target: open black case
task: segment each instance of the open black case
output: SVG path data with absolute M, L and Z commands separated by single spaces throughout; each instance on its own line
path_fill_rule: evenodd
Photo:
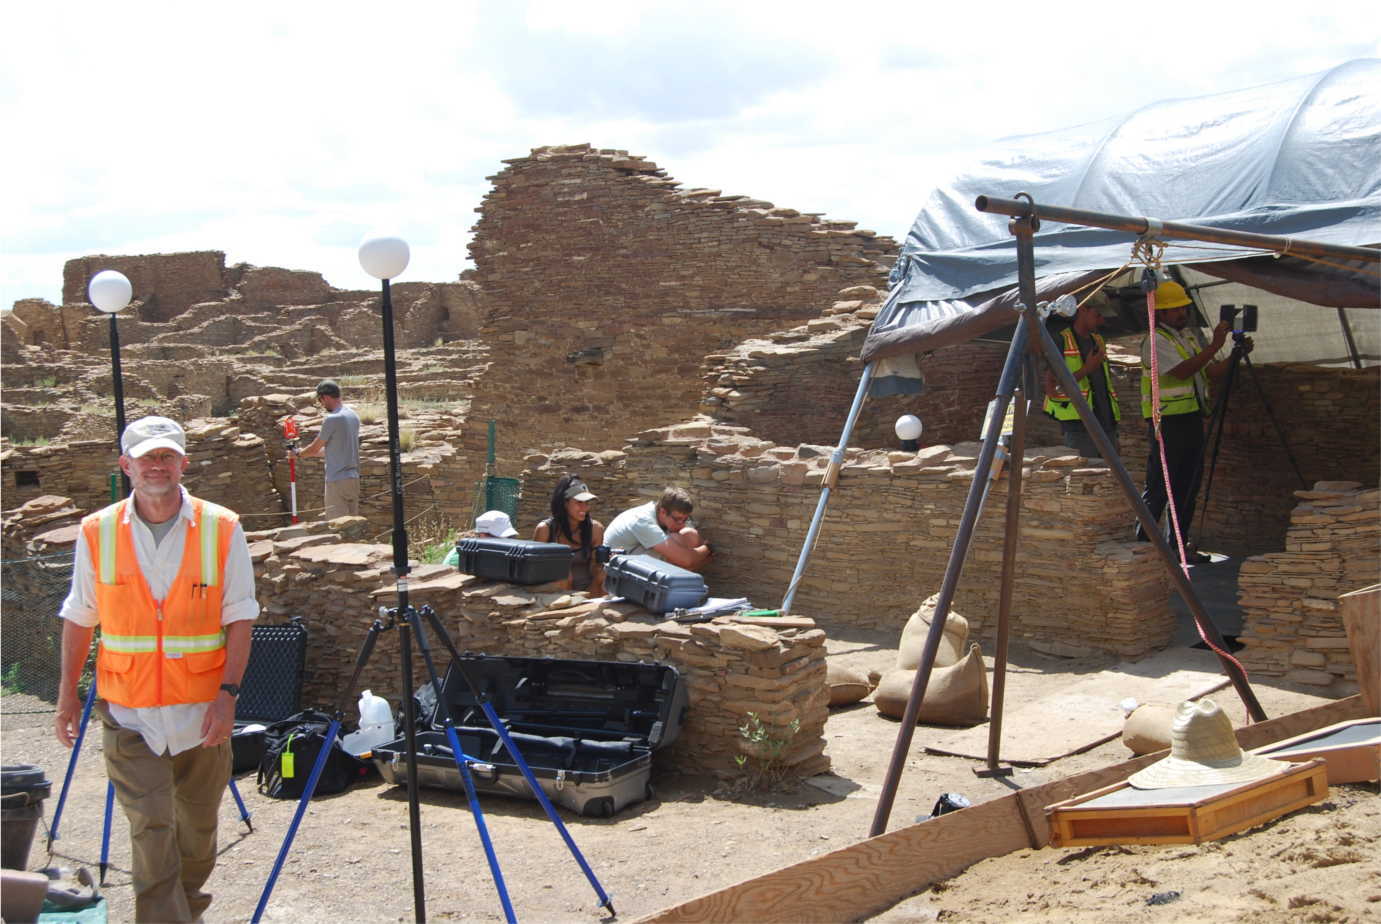
M 687 692 L 675 667 L 656 663 L 465 655 L 448 667 L 442 687 L 478 791 L 533 798 L 529 786 L 495 730 L 491 726 L 465 676 L 492 705 L 550 801 L 584 815 L 606 817 L 651 795 L 650 777 L 653 750 L 668 745 L 677 738 L 687 710 Z M 418 691 L 418 784 L 464 790 L 429 684 Z M 401 738 L 373 751 L 374 761 L 387 782 L 407 785 L 405 741 Z

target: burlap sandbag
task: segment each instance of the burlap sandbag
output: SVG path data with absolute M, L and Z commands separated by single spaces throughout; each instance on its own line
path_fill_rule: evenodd
M 919 667 L 923 650 L 933 619 L 938 593 L 927 599 L 910 617 L 902 632 L 899 644 L 897 664 L 898 669 L 914 670 Z M 968 631 L 968 622 L 963 616 L 951 610 L 947 615 L 941 642 L 937 648 L 934 667 L 945 667 L 958 663 L 964 655 Z
M 1122 736 L 1122 741 L 1135 756 L 1151 753 L 1169 748 L 1171 743 L 1171 726 L 1179 708 L 1175 705 L 1162 703 L 1149 703 L 1139 705 L 1126 719 Z
M 936 667 L 932 670 L 917 719 L 918 724 L 964 726 L 971 725 L 987 720 L 988 686 L 986 671 L 979 646 L 975 643 L 959 663 L 944 667 Z M 903 718 L 915 676 L 915 670 L 896 669 L 885 674 L 874 693 L 873 701 L 879 712 L 887 717 Z
M 867 675 L 859 669 L 846 666 L 838 663 L 832 659 L 827 659 L 827 675 L 826 682 L 829 693 L 829 707 L 853 704 L 861 700 L 871 692 L 872 686 Z

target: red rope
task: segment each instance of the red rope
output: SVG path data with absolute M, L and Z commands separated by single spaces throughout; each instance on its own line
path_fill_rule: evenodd
M 1151 396 L 1153 428 L 1161 462 L 1164 490 L 1166 494 L 1172 529 L 1180 556 L 1180 566 L 1187 580 L 1189 576 L 1186 550 L 1178 525 L 1178 519 L 1161 428 L 1160 383 L 1157 343 L 1156 313 L 1155 294 L 1153 290 L 1146 293 L 1150 337 L 1151 369 L 1152 377 Z M 1246 681 L 1247 670 L 1233 655 L 1219 647 L 1207 636 L 1197 617 L 1194 621 L 1197 633 L 1205 645 L 1219 656 L 1235 665 Z

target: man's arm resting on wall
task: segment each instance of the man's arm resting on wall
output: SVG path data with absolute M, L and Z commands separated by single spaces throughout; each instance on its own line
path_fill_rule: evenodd
M 72 747 L 79 729 L 83 704 L 77 690 L 77 684 L 90 649 L 94 627 L 78 625 L 70 620 L 64 620 L 61 653 L 61 678 L 58 694 L 55 724 L 56 737 L 66 747 Z

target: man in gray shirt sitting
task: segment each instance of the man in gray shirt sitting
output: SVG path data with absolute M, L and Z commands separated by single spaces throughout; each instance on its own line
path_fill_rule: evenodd
M 316 395 L 326 412 L 317 439 L 299 452 L 302 457 L 325 456 L 325 507 L 323 518 L 328 520 L 347 515 L 359 515 L 359 437 L 360 421 L 354 409 L 342 401 L 340 387 L 334 380 L 324 380 L 316 387 Z
M 659 500 L 628 509 L 618 514 L 605 530 L 604 544 L 631 554 L 647 554 L 692 571 L 703 571 L 712 556 L 712 550 L 689 520 L 694 504 L 686 490 L 675 487 L 666 487 Z

